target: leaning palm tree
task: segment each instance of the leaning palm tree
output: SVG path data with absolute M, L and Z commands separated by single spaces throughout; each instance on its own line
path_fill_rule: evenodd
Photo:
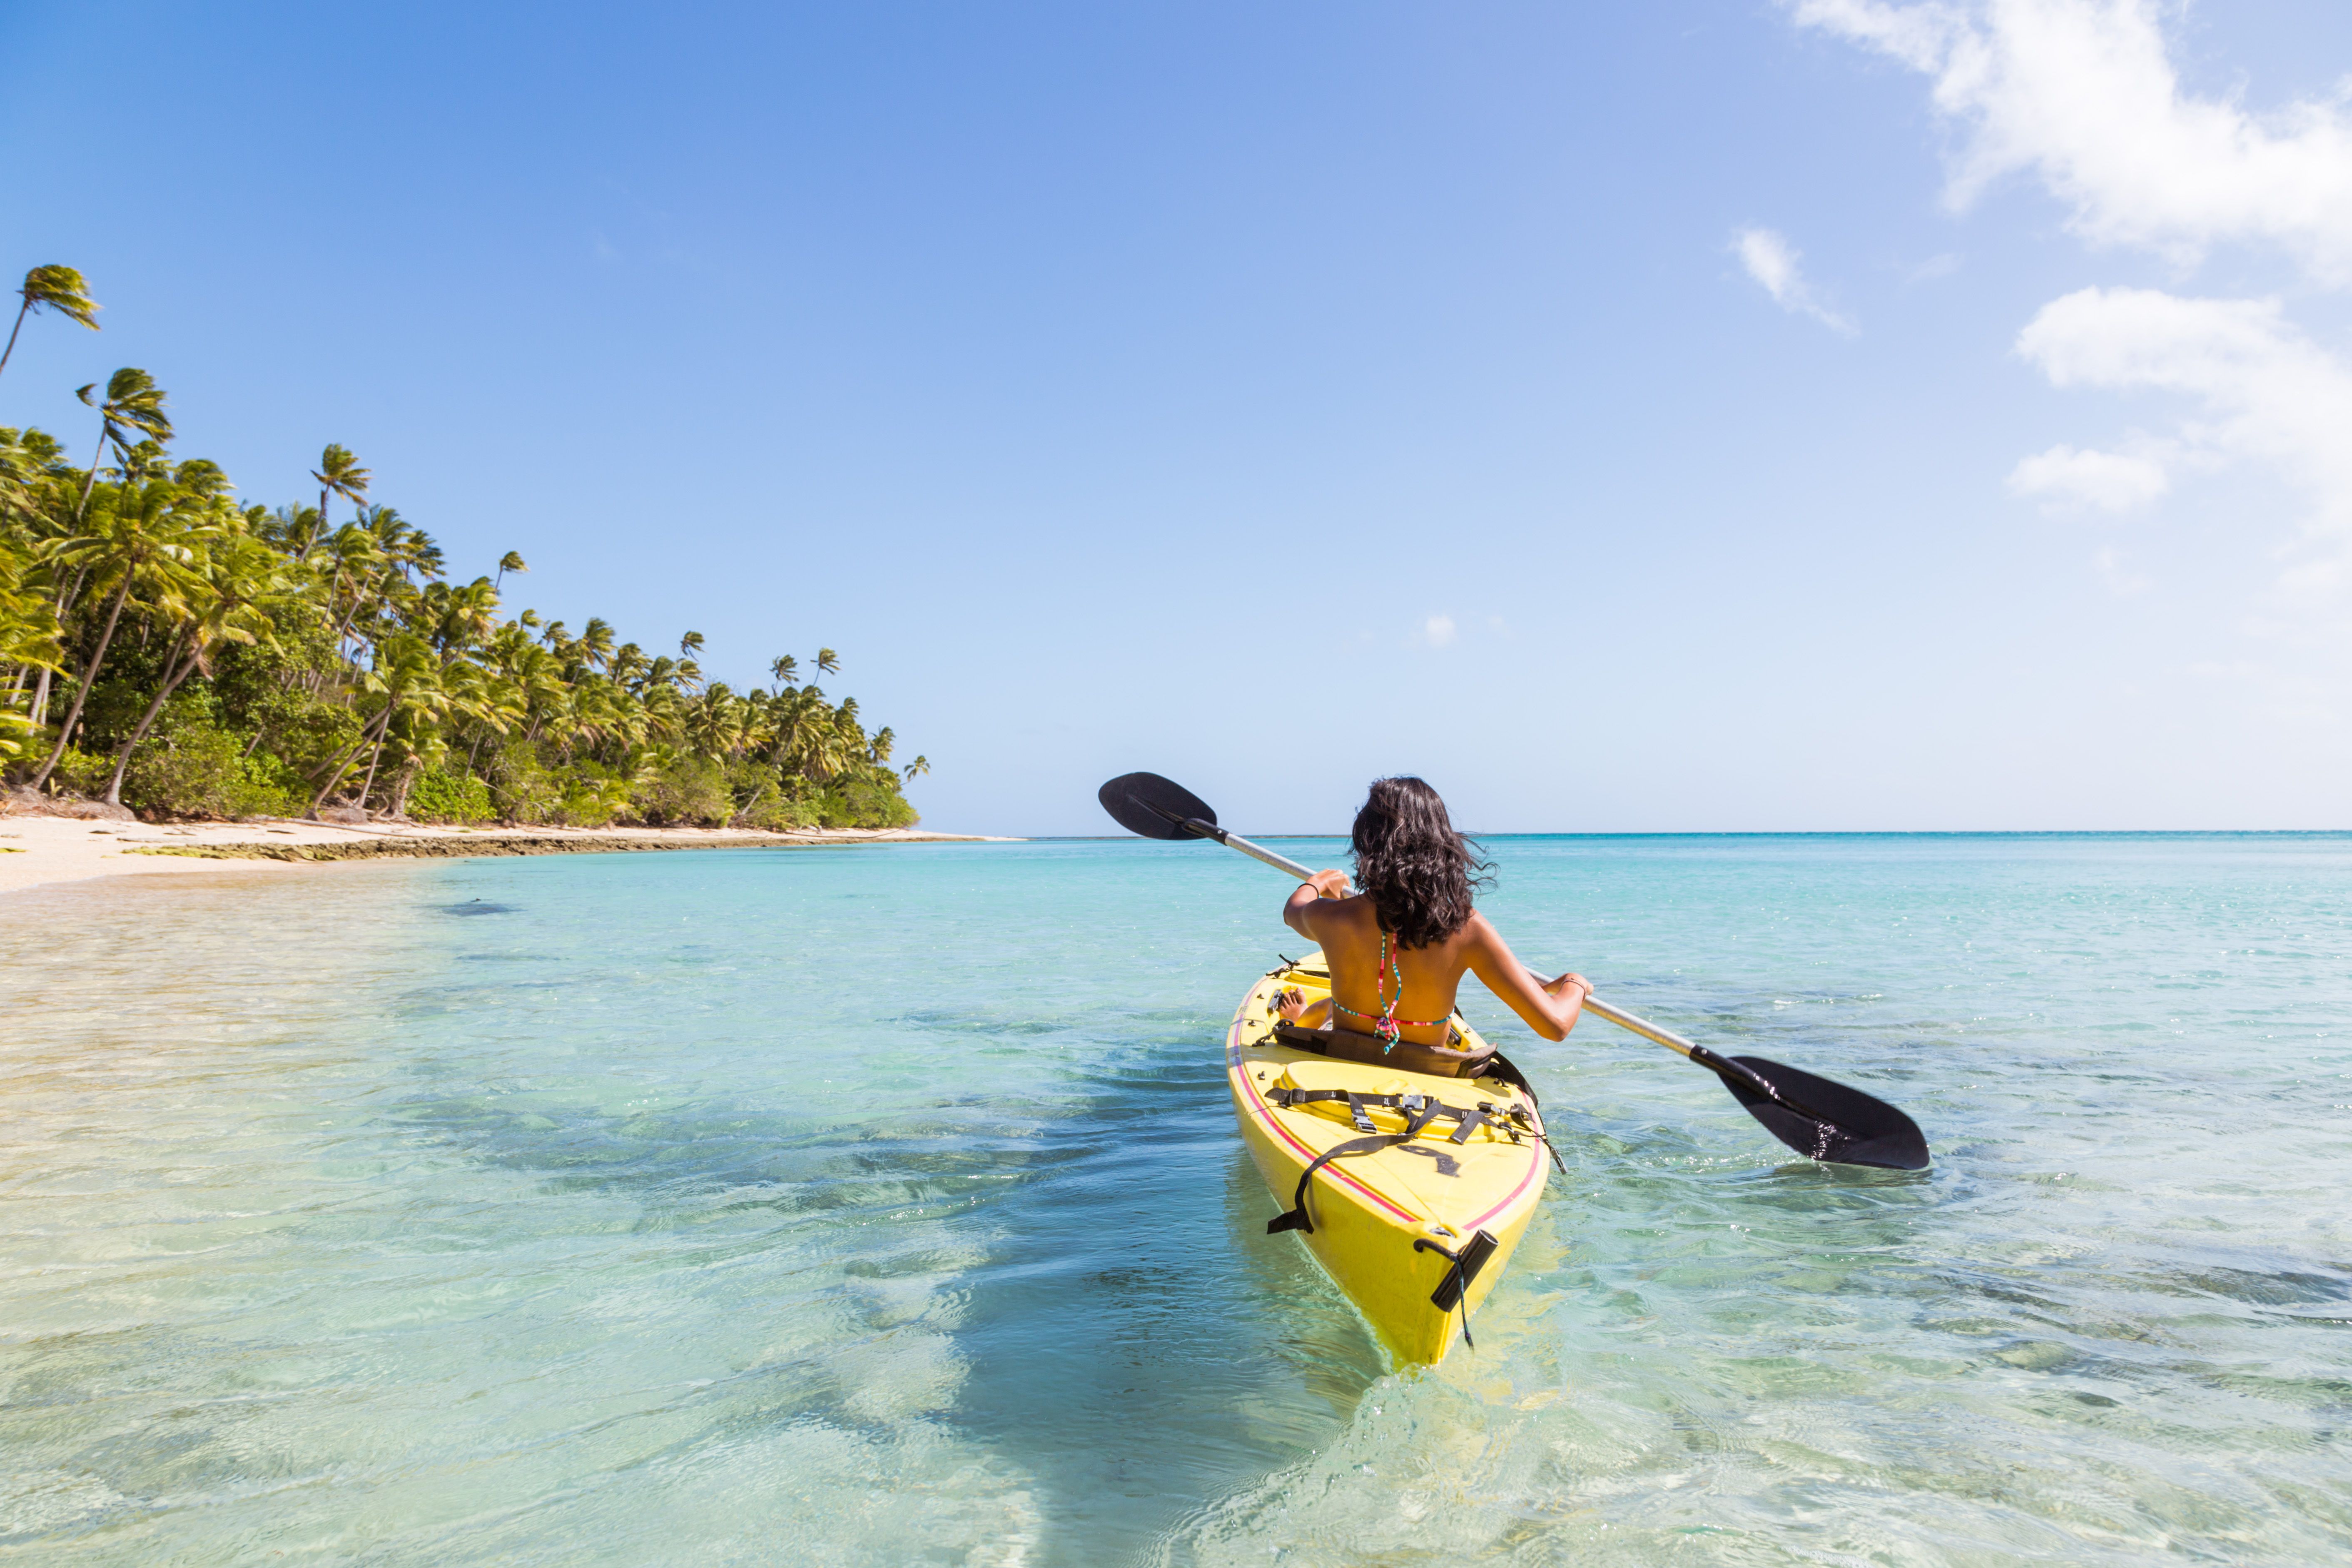
M 326 529 L 331 496 L 340 494 L 360 506 L 367 490 L 371 476 L 370 470 L 359 466 L 352 453 L 337 444 L 330 444 L 324 448 L 320 468 L 312 471 L 311 478 L 321 484 L 319 510 L 320 532 Z M 307 543 L 296 558 L 300 559 L 308 554 Z
M 271 638 L 270 602 L 284 593 L 285 559 L 264 543 L 245 534 L 202 529 L 216 535 L 157 598 L 163 614 L 179 622 L 178 632 L 163 662 L 162 677 L 141 719 L 118 748 L 114 766 L 102 798 L 110 805 L 121 805 L 121 791 L 132 756 L 173 694 L 194 673 L 210 674 L 209 657 L 224 643 L 253 644 Z
M 64 668 L 63 629 L 56 615 L 53 599 L 27 583 L 37 566 L 34 554 L 0 545 L 0 660 L 15 671 L 8 691 L 0 695 L 0 762 L 16 756 L 35 729 L 37 721 L 18 710 L 17 689 L 26 671 L 37 671 L 42 679 Z
M 188 520 L 177 510 L 178 495 L 166 480 L 153 480 L 135 494 L 123 488 L 92 535 L 78 541 L 58 553 L 61 563 L 88 571 L 93 593 L 114 589 L 106 619 L 79 679 L 75 698 L 60 725 L 57 744 L 29 784 L 37 791 L 47 783 L 68 746 L 132 594 L 161 570 L 168 578 L 186 571 L 193 553 L 186 538 Z
M 392 724 L 398 717 L 422 715 L 438 719 L 448 710 L 448 696 L 442 685 L 440 667 L 425 639 L 403 631 L 387 637 L 377 647 L 375 667 L 362 675 L 358 683 L 364 691 L 383 696 L 384 704 L 345 747 L 331 757 L 312 777 L 325 779 L 305 814 L 313 817 L 329 795 L 344 782 L 362 752 L 369 752 L 369 764 L 356 800 L 362 807 L 373 783 Z
M 604 668 L 616 643 L 613 627 L 600 617 L 591 617 L 583 628 L 578 645 L 581 659 L 592 668 Z
M 519 552 L 509 550 L 498 561 L 497 576 L 493 583 L 494 590 L 502 585 L 503 576 L 509 572 L 527 574 L 529 569 L 523 558 Z
M 137 431 L 153 443 L 169 442 L 173 428 L 163 409 L 167 395 L 143 370 L 123 366 L 110 377 L 103 398 L 94 398 L 95 382 L 78 388 L 76 395 L 84 405 L 99 408 L 101 414 L 101 430 L 77 507 L 77 520 L 85 512 L 109 445 L 126 456 L 133 449 L 126 438 L 129 432 Z
M 4 372 L 26 316 L 47 309 L 95 331 L 100 330 L 93 316 L 101 307 L 88 297 L 86 281 L 75 268 L 59 265 L 37 266 L 28 271 L 18 292 L 23 300 L 5 350 L 0 350 L 0 372 Z

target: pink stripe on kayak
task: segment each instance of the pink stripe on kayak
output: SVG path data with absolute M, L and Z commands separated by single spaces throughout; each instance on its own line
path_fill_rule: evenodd
M 1402 1218 L 1417 1223 L 1422 1217 L 1398 1205 L 1342 1171 L 1335 1163 L 1324 1167 L 1322 1173 L 1336 1179 Z M 1259 1119 L 1310 1163 L 1318 1152 L 1297 1139 L 1269 1115 L 1253 1087 L 1249 1092 L 1251 1107 Z M 1237 1018 L 1229 1028 L 1228 1042 L 1229 1071 L 1241 1065 L 1239 1037 L 1240 1022 Z
M 1519 1184 L 1503 1200 L 1485 1214 L 1469 1223 L 1467 1228 L 1474 1232 L 1480 1228 L 1489 1220 L 1511 1205 L 1535 1179 L 1541 1168 L 1540 1159 L 1531 1159 L 1528 1173 Z

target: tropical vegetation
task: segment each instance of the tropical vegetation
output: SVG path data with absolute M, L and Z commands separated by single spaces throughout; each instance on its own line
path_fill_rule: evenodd
M 929 768 L 924 757 L 897 765 L 891 729 L 866 731 L 855 698 L 833 700 L 814 680 L 839 672 L 835 650 L 820 647 L 805 679 L 794 655 L 773 658 L 767 683 L 739 690 L 703 675 L 699 633 L 654 653 L 593 617 L 577 631 L 529 609 L 506 616 L 500 590 L 527 563 L 509 551 L 491 574 L 457 582 L 431 536 L 371 496 L 371 472 L 343 446 L 328 445 L 311 475 L 318 499 L 272 508 L 243 501 L 216 463 L 173 457 L 166 395 L 144 371 L 128 367 L 78 391 L 96 426 L 89 460 L 77 467 L 61 441 L 37 428 L 0 426 L 0 770 L 17 789 L 93 798 L 157 816 L 312 816 L 339 807 L 415 821 L 881 827 L 916 820 L 900 786 Z M 29 317 L 53 313 L 94 330 L 97 307 L 74 268 L 46 265 L 26 275 L 0 376 Z

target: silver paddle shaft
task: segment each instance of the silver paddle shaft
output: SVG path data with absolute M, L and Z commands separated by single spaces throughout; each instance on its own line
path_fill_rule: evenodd
M 1266 849 L 1247 839 L 1197 818 L 1188 818 L 1183 825 L 1198 836 L 1211 838 L 1296 878 L 1303 882 L 1311 879 L 1316 873 L 1307 866 Z
M 1689 1058 L 1699 1047 L 1681 1036 L 1609 1005 L 1588 993 L 1582 1009 Z M 1308 880 L 1316 874 L 1306 866 L 1261 847 L 1239 836 L 1197 819 L 1189 819 L 1185 825 L 1200 836 L 1212 838 L 1303 881 Z M 1529 971 L 1539 985 L 1548 984 Z

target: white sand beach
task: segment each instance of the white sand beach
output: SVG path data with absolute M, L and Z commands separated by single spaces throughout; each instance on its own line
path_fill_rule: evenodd
M 388 822 L 348 826 L 290 818 L 234 823 L 170 823 L 81 819 L 16 813 L 0 816 L 0 894 L 58 883 L 121 876 L 220 871 L 229 862 L 272 873 L 345 861 L 397 857 L 426 858 L 729 847 L 807 847 L 872 843 L 1008 841 L 909 829 L 773 832 L 709 828 L 465 827 Z

